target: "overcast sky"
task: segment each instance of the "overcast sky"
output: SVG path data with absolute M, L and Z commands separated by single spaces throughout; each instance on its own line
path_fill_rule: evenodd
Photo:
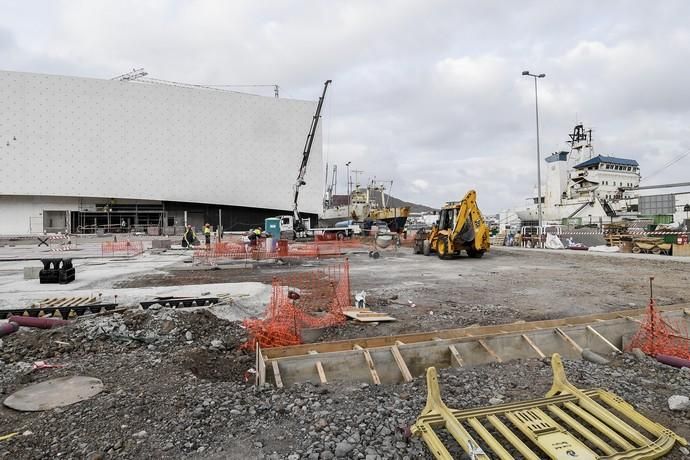
M 317 99 L 325 79 L 334 79 L 323 111 L 324 159 L 342 170 L 339 191 L 345 191 L 345 161 L 364 173 L 362 177 L 394 180 L 393 196 L 437 207 L 475 187 L 481 208 L 488 213 L 524 203 L 536 184 L 536 155 L 533 81 L 519 74 L 526 69 L 547 75 L 539 84 L 542 154 L 565 149 L 567 136 L 577 120 L 593 128 L 596 153 L 637 159 L 641 163 L 643 184 L 690 181 L 690 155 L 648 179 L 643 179 L 690 149 L 690 1 L 560 2 L 421 1 L 182 1 L 0 1 L 0 68 L 8 70 L 108 78 L 142 66 L 155 78 L 201 84 L 280 84 L 282 97 Z

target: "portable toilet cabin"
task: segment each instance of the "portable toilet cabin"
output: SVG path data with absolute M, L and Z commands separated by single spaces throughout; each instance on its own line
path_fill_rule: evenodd
M 265 218 L 265 232 L 271 235 L 273 239 L 277 241 L 280 237 L 280 218 L 274 217 L 270 218 Z
M 278 241 L 280 240 L 280 236 L 281 232 L 280 227 L 281 222 L 280 218 L 274 217 L 270 218 L 265 218 L 265 232 L 270 235 L 270 241 L 267 241 L 267 248 L 272 252 L 274 251 Z

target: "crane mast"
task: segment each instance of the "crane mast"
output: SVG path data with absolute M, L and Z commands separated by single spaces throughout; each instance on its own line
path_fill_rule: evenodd
M 298 200 L 300 188 L 307 183 L 303 180 L 306 174 L 308 162 L 314 138 L 320 117 L 321 110 L 328 86 L 333 80 L 327 80 L 324 84 L 323 92 L 318 101 L 316 111 L 313 117 L 310 129 L 306 141 L 303 153 L 302 161 L 294 188 L 293 224 L 295 232 L 303 232 L 304 228 L 298 208 Z

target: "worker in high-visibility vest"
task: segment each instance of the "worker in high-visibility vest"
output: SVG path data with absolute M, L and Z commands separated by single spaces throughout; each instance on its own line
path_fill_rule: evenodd
M 256 246 L 258 245 L 261 234 L 261 227 L 258 227 L 250 231 L 248 236 L 250 243 L 251 246 Z
M 205 239 L 205 243 L 207 250 L 210 246 L 211 242 L 211 227 L 209 223 L 206 223 L 203 230 L 204 235 Z

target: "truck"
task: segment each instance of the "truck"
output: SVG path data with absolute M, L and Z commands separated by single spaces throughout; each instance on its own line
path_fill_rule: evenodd
M 460 202 L 449 202 L 440 210 L 438 222 L 433 225 L 430 232 L 421 231 L 416 234 L 414 252 L 428 255 L 434 251 L 441 260 L 459 255 L 464 250 L 470 258 L 481 258 L 490 248 L 489 236 L 490 231 L 476 203 L 476 194 L 475 190 L 470 190 Z
M 323 239 L 336 239 L 340 240 L 354 236 L 363 233 L 359 225 L 352 223 L 346 225 L 324 228 L 311 228 L 311 223 L 310 219 L 302 219 L 298 226 L 295 224 L 293 215 L 282 215 L 277 217 L 280 221 L 280 234 L 282 239 L 294 240 L 297 238 L 308 238 L 323 237 Z M 299 233 L 295 231 L 296 226 L 302 229 Z

